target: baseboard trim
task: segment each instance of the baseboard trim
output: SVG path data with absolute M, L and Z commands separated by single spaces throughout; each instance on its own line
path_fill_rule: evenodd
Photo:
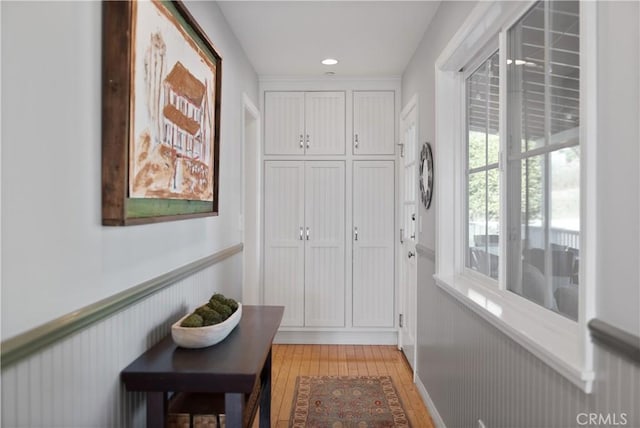
M 374 331 L 350 330 L 344 331 L 337 330 L 331 331 L 320 331 L 316 330 L 306 331 L 289 331 L 281 329 L 275 336 L 274 343 L 283 344 L 312 344 L 349 345 L 398 345 L 398 336 L 397 331 L 382 331 L 378 330 Z
M 38 327 L 4 341 L 0 344 L 1 350 L 1 366 L 3 370 L 9 366 L 70 335 L 112 315 L 157 292 L 174 284 L 178 281 L 243 251 L 243 244 L 239 243 L 161 275 L 73 312 L 62 316 Z
M 416 376 L 415 383 L 422 398 L 430 414 L 434 424 L 438 428 L 447 428 L 433 401 L 428 393 L 427 389 L 422 382 L 419 376 Z

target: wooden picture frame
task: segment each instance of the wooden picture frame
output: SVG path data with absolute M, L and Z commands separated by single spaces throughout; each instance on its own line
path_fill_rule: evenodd
M 103 1 L 102 197 L 102 224 L 122 226 L 218 215 L 221 91 L 222 59 L 207 36 L 181 2 L 153 0 L 149 2 L 123 1 Z

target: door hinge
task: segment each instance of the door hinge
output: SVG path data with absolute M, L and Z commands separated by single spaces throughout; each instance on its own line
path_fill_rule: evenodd
M 399 327 L 402 328 L 403 326 L 403 314 L 399 314 Z

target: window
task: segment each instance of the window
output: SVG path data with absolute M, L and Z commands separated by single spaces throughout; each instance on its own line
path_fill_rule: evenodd
M 507 288 L 511 291 L 574 320 L 578 319 L 578 267 L 580 256 L 580 164 L 579 125 L 580 119 L 579 6 L 577 1 L 538 2 L 507 32 L 507 127 L 508 133 L 507 186 L 509 239 L 508 243 Z
M 595 218 L 597 205 L 596 171 L 597 101 L 597 6 L 591 2 L 545 0 L 536 2 L 479 2 L 436 61 L 436 168 L 438 182 L 443 183 L 436 206 L 436 262 L 434 278 L 438 286 L 588 393 L 593 386 L 593 344 L 589 341 L 587 321 L 594 316 L 597 272 L 597 234 Z
M 498 279 L 499 253 L 500 210 L 499 189 L 499 175 L 498 166 L 500 145 L 499 130 L 499 54 L 496 52 L 476 69 L 466 80 L 466 87 L 467 169 L 466 178 L 468 219 L 467 224 L 467 242 L 466 267 L 479 272 L 494 279 Z

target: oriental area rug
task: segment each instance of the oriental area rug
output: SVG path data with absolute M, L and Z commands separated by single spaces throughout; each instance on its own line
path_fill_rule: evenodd
M 290 428 L 363 428 L 410 427 L 408 420 L 390 376 L 299 376 L 296 381 L 296 386 L 290 419 Z

